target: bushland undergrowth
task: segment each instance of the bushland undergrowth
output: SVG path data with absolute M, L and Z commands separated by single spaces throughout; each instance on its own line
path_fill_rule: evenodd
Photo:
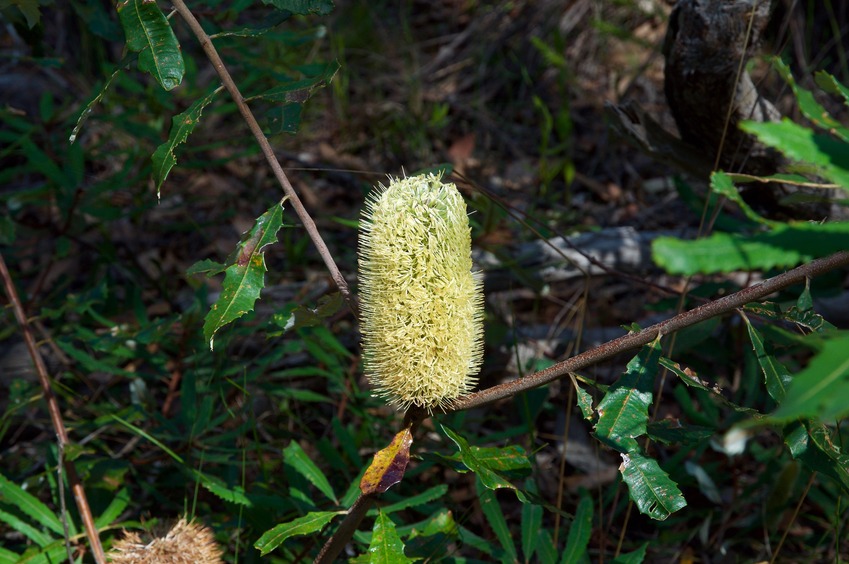
M 640 204 L 581 170 L 586 103 L 568 96 L 581 80 L 566 54 L 581 2 L 550 26 L 551 8 L 527 5 L 417 10 L 415 4 L 334 7 L 326 0 L 272 2 L 254 6 L 175 0 L 173 14 L 153 2 L 126 0 L 111 12 L 95 1 L 39 9 L 23 2 L 2 9 L 31 67 L 11 68 L 6 75 L 30 86 L 24 93 L 11 91 L 2 114 L 1 270 L 5 290 L 0 438 L 0 562 L 102 561 L 128 530 L 157 530 L 185 515 L 209 526 L 227 561 L 454 561 L 629 562 L 703 559 L 840 561 L 849 556 L 845 495 L 849 490 L 849 459 L 843 434 L 849 388 L 846 333 L 836 312 L 849 263 L 849 222 L 763 218 L 738 194 L 741 183 L 778 183 L 811 187 L 805 198 L 843 206 L 849 185 L 849 130 L 836 113 L 849 99 L 844 73 L 820 71 L 806 82 L 779 59 L 770 63 L 792 93 L 798 118 L 742 127 L 798 164 L 795 173 L 765 179 L 716 170 L 709 179 L 677 179 L 677 217 L 655 221 L 654 228 L 712 218 L 698 239 L 659 235 L 650 243 L 653 262 L 635 277 L 590 256 L 574 281 L 547 280 L 533 260 L 512 256 L 521 243 L 600 228 L 583 218 L 596 200 L 616 199 L 634 219 Z M 357 214 L 370 185 L 403 171 L 439 170 L 465 188 L 487 281 L 487 348 L 478 390 L 434 415 L 413 409 L 403 416 L 370 395 L 360 364 L 354 282 Z M 622 36 L 652 56 L 654 47 L 625 25 L 624 12 L 650 26 L 664 20 L 661 5 L 648 12 L 635 4 L 606 12 L 593 21 L 612 62 Z M 615 316 L 601 303 L 616 292 L 589 274 L 594 267 L 630 285 Z M 483 179 L 482 146 L 511 161 L 493 182 Z M 610 319 L 628 326 L 614 339 L 587 336 Z M 48 39 L 67 20 L 76 26 L 79 44 Z M 477 82 L 475 60 L 497 65 L 501 73 Z M 426 54 L 438 73 L 407 72 Z M 378 49 L 363 36 L 398 34 Z M 65 68 L 57 54 L 74 54 L 81 68 Z M 385 65 L 393 72 L 371 76 L 355 73 Z M 486 44 L 467 40 L 485 31 L 493 34 Z M 364 165 L 379 156 L 389 171 Z M 542 324 L 546 338 L 527 337 Z M 493 121 L 490 110 L 516 120 Z M 527 102 L 510 104 L 505 90 Z

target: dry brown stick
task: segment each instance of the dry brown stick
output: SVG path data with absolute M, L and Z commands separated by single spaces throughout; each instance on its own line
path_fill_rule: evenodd
M 242 116 L 258 143 L 278 182 L 283 189 L 316 248 L 352 312 L 357 315 L 356 301 L 321 236 L 313 220 L 305 208 L 282 168 L 268 140 L 228 71 L 209 37 L 186 5 L 183 0 L 173 0 L 174 7 L 197 38 L 207 57 L 213 65 L 224 85 L 236 104 Z
M 635 333 L 631 333 L 574 356 L 553 366 L 523 378 L 491 387 L 461 398 L 444 412 L 449 413 L 482 406 L 552 382 L 569 374 L 611 358 L 618 354 L 650 343 L 659 335 L 667 335 L 711 318 L 731 311 L 753 301 L 761 299 L 775 292 L 837 268 L 849 265 L 849 252 L 844 251 L 816 260 L 732 294 L 685 312 Z
M 56 397 L 52 390 L 46 366 L 37 346 L 21 302 L 2 254 L 0 252 L 0 272 L 5 290 L 33 362 L 39 379 L 59 446 L 60 462 L 64 464 L 70 486 L 96 562 L 100 564 L 105 564 L 106 558 L 97 531 L 85 491 L 72 462 L 65 460 L 62 454 L 69 443 L 68 435 L 61 414 Z M 59 487 L 64 487 L 60 482 Z

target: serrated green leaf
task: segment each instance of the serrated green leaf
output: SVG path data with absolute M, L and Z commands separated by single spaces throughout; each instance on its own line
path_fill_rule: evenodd
M 849 333 L 842 332 L 833 337 L 823 341 L 821 350 L 811 360 L 806 368 L 792 378 L 784 400 L 770 417 L 773 421 L 788 421 L 803 418 L 808 418 L 828 422 L 837 420 L 849 414 L 849 404 L 846 400 L 849 395 L 849 337 Z
M 749 336 L 759 365 L 764 376 L 764 380 L 768 393 L 775 401 L 779 403 L 783 401 L 792 379 L 790 374 L 786 367 L 771 354 L 769 354 L 766 350 L 763 338 L 759 331 L 753 326 L 747 316 L 743 315 L 748 331 Z
M 304 516 L 285 523 L 280 524 L 265 532 L 253 546 L 260 551 L 262 557 L 274 550 L 281 544 L 290 537 L 310 534 L 319 531 L 338 515 L 346 513 L 343 511 L 327 511 L 323 512 L 311 512 Z
M 372 539 L 368 550 L 369 554 L 369 562 L 372 564 L 393 564 L 397 563 L 401 564 L 415 562 L 404 554 L 404 545 L 395 529 L 395 525 L 388 516 L 379 511 L 373 530 Z
M 596 436 L 602 441 L 620 452 L 631 452 L 638 449 L 636 438 L 645 434 L 649 408 L 652 401 L 652 392 L 659 365 L 660 351 L 659 339 L 650 345 L 646 345 L 628 364 L 626 371 L 608 391 L 599 403 L 597 410 L 599 417 L 595 427 Z
M 206 317 L 203 329 L 204 335 L 212 351 L 214 335 L 221 327 L 253 310 L 255 303 L 264 287 L 264 275 L 266 268 L 264 257 L 264 247 L 277 241 L 277 233 L 282 225 L 282 201 L 273 206 L 257 219 L 253 227 L 238 245 L 234 254 L 228 260 L 222 292 Z
M 690 241 L 669 237 L 659 237 L 651 244 L 654 261 L 669 273 L 687 275 L 702 273 L 721 273 L 742 270 L 746 271 L 793 267 L 804 262 L 849 248 L 849 222 L 835 222 L 823 224 L 800 223 L 778 225 L 768 232 L 751 235 L 715 233 L 709 237 Z
M 308 15 L 312 14 L 321 15 L 327 15 L 331 13 L 334 8 L 333 0 L 263 0 L 264 4 L 273 6 L 280 10 L 284 10 L 301 15 Z
M 165 90 L 171 90 L 181 83 L 185 70 L 184 63 L 179 44 L 168 21 L 154 0 L 121 0 L 116 8 L 127 39 L 127 46 L 129 50 L 139 53 L 138 67 L 140 71 L 150 73 Z
M 293 468 L 315 486 L 329 499 L 338 505 L 338 500 L 328 480 L 318 467 L 309 457 L 299 444 L 293 440 L 283 451 L 284 462 Z
M 788 321 L 800 325 L 818 333 L 834 330 L 834 326 L 813 310 L 801 310 L 796 306 L 791 307 L 786 311 L 782 311 L 781 307 L 777 304 L 769 302 L 764 302 L 760 303 L 751 303 L 744 306 L 744 310 L 768 319 L 780 321 Z
M 570 375 L 571 380 L 577 395 L 577 404 L 581 411 L 585 419 L 590 420 L 592 419 L 595 413 L 592 404 L 592 396 L 585 390 L 579 386 L 576 378 L 572 375 Z
M 721 171 L 716 171 L 711 174 L 710 181 L 710 186 L 712 191 L 723 196 L 738 205 L 743 212 L 745 216 L 753 222 L 765 225 L 775 225 L 779 222 L 770 221 L 757 214 L 745 201 L 729 175 Z
M 240 486 L 236 486 L 230 487 L 221 479 L 215 476 L 207 475 L 195 470 L 193 473 L 200 482 L 203 487 L 221 499 L 228 502 L 247 507 L 251 507 L 253 504 L 246 494 L 244 489 Z
M 114 80 L 127 66 L 136 61 L 138 57 L 138 53 L 128 53 L 122 60 L 101 88 L 83 108 L 80 114 L 69 138 L 69 143 L 73 144 L 76 140 L 84 124 L 88 119 L 92 113 L 94 106 L 100 102 L 108 90 Z
M 10 528 L 25 536 L 37 545 L 42 548 L 48 545 L 54 540 L 51 536 L 22 519 L 18 515 L 2 510 L 3 504 L 0 504 L 0 522 L 6 523 Z
M 193 264 L 186 272 L 187 275 L 204 274 L 208 276 L 213 276 L 225 271 L 227 267 L 226 265 L 217 262 L 210 259 L 204 259 Z
M 831 94 L 837 94 L 842 96 L 846 105 L 849 106 L 849 88 L 839 82 L 830 74 L 824 71 L 818 71 L 815 75 L 815 82 L 825 91 Z
M 60 520 L 55 513 L 37 498 L 6 478 L 0 473 L 0 501 L 7 503 L 16 508 L 31 518 L 37 523 L 43 526 L 54 533 L 60 535 L 64 535 L 64 529 Z
M 281 10 L 271 12 L 263 17 L 262 20 L 255 25 L 250 25 L 243 28 L 222 31 L 210 36 L 213 39 L 224 37 L 257 37 L 265 34 L 277 27 L 280 24 L 290 18 L 292 14 Z
M 812 93 L 797 84 L 788 66 L 779 57 L 772 57 L 774 67 L 777 69 L 780 75 L 791 87 L 798 102 L 801 111 L 810 121 L 819 127 L 841 138 L 845 141 L 849 142 L 849 128 L 844 127 L 840 122 L 833 118 L 823 106 L 817 102 Z
M 756 136 L 761 142 L 780 151 L 791 159 L 812 164 L 818 167 L 820 174 L 849 191 L 849 145 L 828 135 L 815 134 L 813 130 L 799 125 L 784 117 L 781 122 L 744 122 L 739 125 L 741 129 Z
M 522 504 L 521 521 L 521 537 L 522 553 L 524 558 L 524 562 L 531 562 L 539 541 L 539 534 L 542 527 L 543 508 L 537 504 L 529 503 Z M 533 483 L 530 479 L 526 485 L 527 491 L 533 491 Z
M 494 491 L 483 483 L 479 473 L 476 482 L 478 496 L 481 509 L 500 544 L 508 554 L 511 562 L 516 561 L 518 557 L 517 550 L 513 541 L 511 533 L 497 499 Z
M 560 560 L 561 564 L 568 564 L 580 562 L 586 553 L 591 535 L 592 530 L 593 503 L 590 496 L 585 492 L 583 492 L 577 507 L 574 519 L 570 526 L 566 544 Z
M 629 489 L 630 496 L 637 506 L 640 512 L 656 520 L 664 520 L 670 515 L 686 506 L 686 501 L 677 486 L 660 467 L 656 461 L 637 452 L 632 452 L 628 454 L 622 454 L 622 463 L 619 469 Z
M 178 145 L 184 143 L 199 122 L 204 108 L 209 104 L 220 89 L 219 87 L 208 94 L 204 97 L 197 100 L 185 111 L 173 117 L 168 141 L 160 145 L 152 155 L 152 172 L 157 192 L 157 198 L 160 198 L 160 188 L 177 161 L 174 151 Z
M 842 453 L 832 440 L 829 431 L 824 425 L 807 422 L 794 422 L 786 427 L 784 431 L 784 439 L 793 457 L 807 466 L 810 470 L 819 472 L 834 479 L 842 487 L 845 492 L 849 493 L 849 456 Z

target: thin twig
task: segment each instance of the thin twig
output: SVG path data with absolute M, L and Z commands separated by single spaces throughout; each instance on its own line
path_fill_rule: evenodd
M 225 87 L 232 97 L 242 116 L 258 143 L 278 182 L 288 197 L 294 210 L 298 216 L 352 312 L 356 315 L 358 311 L 356 301 L 321 236 L 313 220 L 305 208 L 282 168 L 268 140 L 235 83 L 210 39 L 183 0 L 173 0 L 173 5 L 199 41 L 201 47 L 212 64 Z
M 106 558 L 97 531 L 89 504 L 82 484 L 76 472 L 74 464 L 63 456 L 66 446 L 70 444 L 68 436 L 55 395 L 52 390 L 46 366 L 40 353 L 13 281 L 2 254 L 0 252 L 0 272 L 5 290 L 36 370 L 48 408 L 52 424 L 57 437 L 58 448 L 60 455 L 60 464 L 64 462 L 65 470 L 70 488 L 72 492 L 96 562 L 100 564 L 105 564 Z M 60 483 L 59 488 L 65 487 Z
M 491 387 L 461 398 L 444 411 L 448 413 L 483 406 L 528 390 L 548 384 L 569 374 L 611 358 L 625 351 L 631 350 L 652 342 L 660 335 L 667 335 L 738 308 L 750 302 L 758 300 L 787 287 L 838 268 L 849 265 L 849 252 L 843 251 L 824 258 L 818 259 L 760 283 L 678 315 L 635 333 L 631 333 L 574 356 L 553 366 L 523 378 Z

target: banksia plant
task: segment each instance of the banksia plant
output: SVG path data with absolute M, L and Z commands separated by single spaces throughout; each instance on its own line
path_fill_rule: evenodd
M 222 551 L 215 541 L 212 531 L 204 526 L 182 518 L 163 536 L 143 539 L 138 532 L 125 532 L 124 538 L 115 542 L 107 556 L 109 561 L 116 564 L 223 564 Z
M 365 372 L 376 393 L 405 411 L 414 405 L 429 411 L 450 406 L 451 402 L 472 390 L 482 361 L 483 303 L 482 284 L 472 271 L 470 230 L 465 202 L 454 184 L 443 183 L 440 176 L 429 174 L 390 181 L 388 187 L 380 185 L 368 198 L 361 223 L 359 250 L 359 277 L 362 343 Z

